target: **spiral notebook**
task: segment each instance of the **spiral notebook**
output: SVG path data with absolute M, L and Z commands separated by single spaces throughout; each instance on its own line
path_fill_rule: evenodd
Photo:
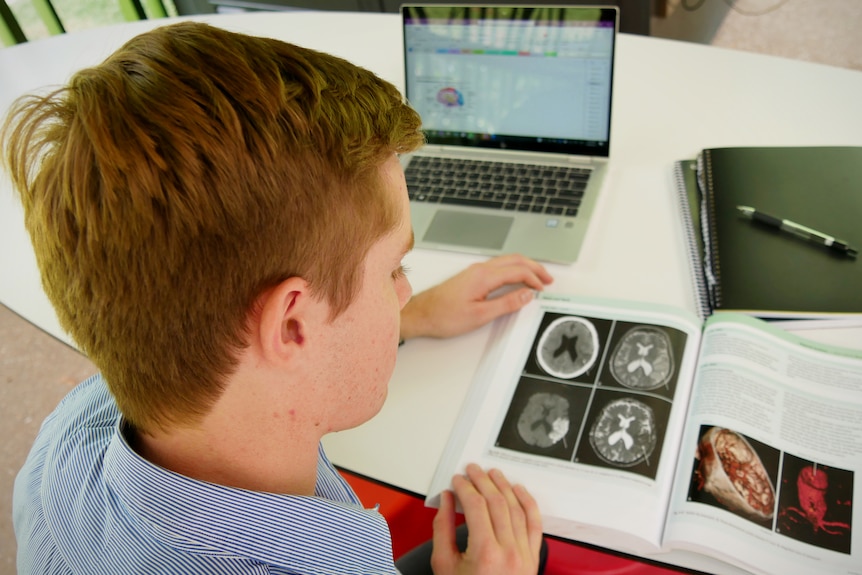
M 712 311 L 709 302 L 709 296 L 704 274 L 705 272 L 703 260 L 704 254 L 704 247 L 703 231 L 700 224 L 700 192 L 697 185 L 697 160 L 682 160 L 676 162 L 674 166 L 674 179 L 679 199 L 680 215 L 687 241 L 688 253 L 692 278 L 692 283 L 698 314 L 702 320 L 708 317 Z
M 676 186 L 689 245 L 693 281 L 701 315 L 724 310 L 740 311 L 771 319 L 862 317 L 862 260 L 845 257 L 781 231 L 764 227 L 741 215 L 736 206 L 745 205 L 826 232 L 857 247 L 862 246 L 862 183 L 862 147 L 735 147 L 703 150 L 698 159 L 679 161 L 674 166 Z

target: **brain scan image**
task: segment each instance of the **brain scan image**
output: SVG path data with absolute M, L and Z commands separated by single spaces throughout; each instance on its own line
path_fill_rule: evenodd
M 540 336 L 536 351 L 536 358 L 540 367 L 548 374 L 561 379 L 572 379 L 586 372 L 594 365 L 599 353 L 599 341 L 596 329 L 592 322 L 583 318 L 572 316 L 565 316 L 555 320 L 548 325 Z
M 776 492 L 767 470 L 758 454 L 745 437 L 731 430 L 719 427 L 712 427 L 703 434 L 697 447 L 696 457 L 698 462 L 695 472 L 698 490 L 702 490 L 709 494 L 730 511 L 755 521 L 772 521 Z
M 452 87 L 447 87 L 438 91 L 436 98 L 438 102 L 446 107 L 452 108 L 455 107 L 460 107 L 464 105 L 464 98 L 462 93 L 458 90 Z
M 564 439 L 570 428 L 569 413 L 570 402 L 561 395 L 545 392 L 540 392 L 531 395 L 519 416 L 517 422 L 518 435 L 529 445 L 542 448 L 549 448 Z
M 639 326 L 629 330 L 619 342 L 611 357 L 610 368 L 612 375 L 621 385 L 634 390 L 651 390 L 667 385 L 673 375 L 674 369 L 673 351 L 670 339 L 665 331 L 653 327 Z
M 629 467 L 645 462 L 649 465 L 649 459 L 657 443 L 656 421 L 652 408 L 642 402 L 632 398 L 627 397 L 611 401 L 604 406 L 594 421 L 590 431 L 590 445 L 602 461 L 616 467 Z

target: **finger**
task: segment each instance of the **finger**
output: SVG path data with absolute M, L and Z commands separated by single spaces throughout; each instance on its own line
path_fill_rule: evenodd
M 509 520 L 515 539 L 518 540 L 526 536 L 527 532 L 527 518 L 519 500 L 505 475 L 499 469 L 492 469 L 488 471 L 488 475 L 495 485 L 500 494 L 505 498 L 509 511 Z
M 542 275 L 537 273 L 530 266 L 518 265 L 509 265 L 494 268 L 487 274 L 485 279 L 487 288 L 489 292 L 506 285 L 516 284 L 520 283 L 539 291 L 543 290 L 545 285 L 550 282 L 544 280 Z M 547 278 L 551 279 L 548 274 Z
M 486 323 L 496 318 L 518 310 L 526 305 L 536 297 L 534 291 L 528 288 L 521 288 L 498 297 L 480 302 L 476 304 L 475 312 L 478 323 Z
M 496 305 L 502 309 L 496 313 L 500 314 L 512 312 L 520 309 L 528 304 L 536 298 L 536 291 L 529 288 L 519 288 L 501 296 L 493 299 L 482 302 L 491 309 Z
M 553 282 L 553 278 L 544 266 L 535 260 L 519 254 L 505 254 L 507 255 L 498 256 L 484 262 L 490 266 L 499 268 L 512 266 L 526 268 L 530 270 L 539 280 L 543 284 L 549 284 Z
M 454 497 L 451 491 L 443 491 L 441 495 L 440 506 L 432 524 L 433 529 L 431 562 L 434 572 L 448 572 L 453 570 L 460 556 L 460 552 L 457 546 L 455 538 L 455 522 Z
M 514 485 L 513 491 L 525 513 L 527 535 L 529 542 L 531 552 L 537 557 L 541 547 L 543 535 L 542 519 L 539 507 L 536 501 L 523 485 Z
M 512 520 L 512 511 L 509 500 L 490 476 L 477 465 L 472 464 L 467 467 L 468 477 L 484 500 L 492 529 L 496 540 L 505 547 L 509 547 L 515 544 Z
M 503 473 L 495 468 L 487 473 L 501 493 L 505 496 L 509 506 L 509 516 L 513 531 L 512 536 L 512 544 L 521 545 L 525 553 L 537 562 L 543 538 L 541 515 L 537 503 L 530 493 L 521 485 L 512 486 Z M 502 538 L 498 533 L 498 538 L 502 543 Z
M 454 493 L 461 505 L 470 533 L 470 540 L 475 542 L 480 540 L 495 539 L 493 527 L 489 513 L 489 504 L 469 475 L 475 475 L 473 468 L 481 470 L 473 464 L 467 466 L 467 476 L 457 475 L 453 477 L 452 484 Z

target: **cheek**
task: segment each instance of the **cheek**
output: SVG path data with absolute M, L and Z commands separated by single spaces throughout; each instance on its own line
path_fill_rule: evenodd
M 375 336 L 373 343 L 365 348 L 369 355 L 359 360 L 357 386 L 362 389 L 363 400 L 375 412 L 380 408 L 387 395 L 388 388 L 395 366 L 398 349 L 398 332 L 397 327 L 390 333 L 380 333 Z M 392 328 L 387 326 L 387 330 Z

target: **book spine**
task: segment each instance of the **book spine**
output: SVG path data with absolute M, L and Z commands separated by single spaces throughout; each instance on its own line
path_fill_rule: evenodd
M 674 176 L 682 221 L 689 253 L 689 262 L 696 303 L 697 311 L 701 319 L 708 317 L 710 313 L 708 290 L 704 276 L 700 245 L 695 228 L 693 216 L 693 209 L 698 210 L 699 206 L 692 206 L 689 196 L 689 191 L 686 181 L 685 170 L 695 168 L 689 162 L 679 161 L 674 164 Z
M 705 255 L 704 270 L 707 276 L 710 305 L 713 311 L 721 307 L 722 299 L 720 278 L 721 273 L 718 249 L 717 228 L 715 217 L 715 192 L 711 152 L 707 149 L 702 152 L 698 166 L 698 183 L 700 187 L 702 196 L 701 209 L 701 221 L 704 240 L 704 251 Z

